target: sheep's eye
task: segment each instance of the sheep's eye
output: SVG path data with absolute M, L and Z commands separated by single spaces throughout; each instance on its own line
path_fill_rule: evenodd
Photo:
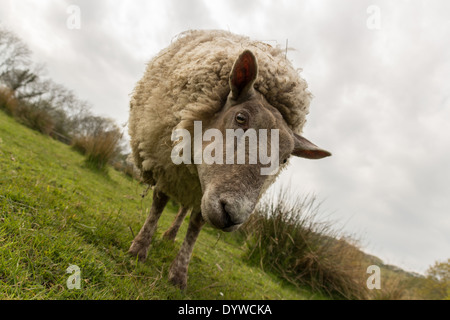
M 246 123 L 247 121 L 247 116 L 242 113 L 237 113 L 235 118 L 237 123 L 242 125 Z
M 288 159 L 287 158 L 282 161 L 284 165 L 286 163 Z

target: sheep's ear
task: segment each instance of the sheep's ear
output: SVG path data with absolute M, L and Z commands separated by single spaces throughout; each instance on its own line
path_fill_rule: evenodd
M 305 158 L 312 159 L 320 159 L 326 157 L 331 156 L 331 153 L 325 150 L 320 148 L 305 138 L 301 136 L 294 133 L 294 137 L 295 145 L 293 150 L 292 155 Z
M 236 100 L 241 96 L 248 93 L 253 89 L 253 85 L 257 77 L 258 71 L 258 67 L 256 58 L 250 50 L 246 50 L 242 52 L 235 62 L 232 69 L 229 80 L 232 98 Z

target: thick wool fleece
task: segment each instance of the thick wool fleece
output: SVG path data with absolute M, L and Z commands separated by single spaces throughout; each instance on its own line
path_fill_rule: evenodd
M 151 185 L 155 185 L 165 193 L 186 207 L 199 207 L 202 193 L 196 170 L 189 165 L 173 165 L 170 156 L 173 145 L 171 139 L 172 131 L 177 128 L 184 128 L 192 131 L 193 121 L 199 120 L 206 124 L 224 105 L 230 92 L 229 79 L 233 64 L 238 56 L 246 49 L 251 50 L 257 58 L 259 71 L 254 88 L 263 95 L 270 104 L 279 110 L 289 127 L 296 133 L 301 133 L 309 107 L 311 95 L 307 89 L 307 83 L 299 75 L 300 70 L 294 69 L 290 61 L 286 59 L 284 51 L 276 47 L 225 31 L 212 30 L 208 31 L 189 31 L 181 34 L 170 46 L 163 50 L 149 62 L 143 78 L 136 84 L 130 104 L 129 132 L 135 165 L 141 170 L 144 180 Z

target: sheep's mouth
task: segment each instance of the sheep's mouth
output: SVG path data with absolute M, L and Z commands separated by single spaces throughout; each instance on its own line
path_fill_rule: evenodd
M 206 189 L 203 195 L 201 203 L 201 212 L 204 219 L 207 222 L 212 226 L 225 232 L 231 232 L 236 230 L 250 217 L 257 203 L 246 194 L 241 194 L 228 191 L 218 190 L 218 188 L 211 187 Z
M 235 222 L 236 218 L 233 219 L 233 215 L 231 211 L 231 207 L 223 200 L 218 200 L 216 203 L 207 205 L 206 208 L 202 208 L 202 214 L 205 220 L 209 222 L 212 226 L 225 232 L 231 232 L 236 230 L 242 225 L 242 221 L 236 221 Z
M 207 219 L 210 223 L 212 225 L 216 228 L 221 230 L 225 232 L 230 232 L 234 231 L 239 228 L 242 223 L 237 223 L 233 220 L 232 216 L 229 211 L 230 209 L 225 201 L 221 200 L 215 210 L 209 214 Z

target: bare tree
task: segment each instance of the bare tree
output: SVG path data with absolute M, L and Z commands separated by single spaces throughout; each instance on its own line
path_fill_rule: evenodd
M 32 53 L 26 45 L 15 34 L 8 30 L 0 28 L 0 83 L 11 89 L 14 93 L 16 98 L 20 100 L 28 100 L 40 96 L 47 90 L 45 82 L 40 81 L 40 76 L 43 72 L 45 66 L 32 63 L 31 55 Z
M 31 52 L 27 46 L 22 42 L 20 38 L 10 31 L 0 27 L 0 78 L 3 78 L 3 75 L 14 69 L 30 67 L 31 63 Z

